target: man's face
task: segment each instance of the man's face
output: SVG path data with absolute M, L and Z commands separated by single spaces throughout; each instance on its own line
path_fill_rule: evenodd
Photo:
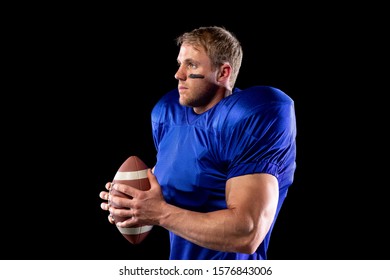
M 212 67 L 211 61 L 202 47 L 197 47 L 187 44 L 183 44 L 180 49 L 177 59 L 179 66 L 179 68 L 174 77 L 179 81 L 178 88 L 180 95 L 179 101 L 181 105 L 193 107 L 197 113 L 201 113 L 212 107 L 215 103 L 216 93 L 219 87 L 217 79 L 218 75 L 218 69 L 213 70 Z

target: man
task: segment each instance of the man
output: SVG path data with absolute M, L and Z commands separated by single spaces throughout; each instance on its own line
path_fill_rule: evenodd
M 273 226 L 286 196 L 288 188 L 292 184 L 295 170 L 296 146 L 296 126 L 293 100 L 280 90 L 266 86 L 257 86 L 243 90 L 234 87 L 241 65 L 243 54 L 241 44 L 231 32 L 221 27 L 213 26 L 199 28 L 183 34 L 176 39 L 180 49 L 177 59 L 179 67 L 174 77 L 178 80 L 178 87 L 164 95 L 152 110 L 152 132 L 157 154 L 156 165 L 147 173 L 152 188 L 145 192 L 122 184 L 106 184 L 107 190 L 116 189 L 134 198 L 127 199 L 102 191 L 99 196 L 106 201 L 101 204 L 101 209 L 110 211 L 109 222 L 115 223 L 111 215 L 126 217 L 126 221 L 116 224 L 121 227 L 129 227 L 138 224 L 158 225 L 168 230 L 170 235 L 170 259 L 267 259 L 267 251 Z M 112 207 L 110 202 L 125 209 Z

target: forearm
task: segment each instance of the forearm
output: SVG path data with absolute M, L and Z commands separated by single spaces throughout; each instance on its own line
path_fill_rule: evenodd
M 259 245 L 260 240 L 264 238 L 266 231 L 262 234 L 259 230 L 259 221 L 255 221 L 249 217 L 240 214 L 239 210 L 233 209 L 227 209 L 206 213 L 195 212 L 183 209 L 167 204 L 162 213 L 166 213 L 160 220 L 160 225 L 172 232 L 200 246 L 215 250 L 230 252 L 252 253 L 253 249 Z

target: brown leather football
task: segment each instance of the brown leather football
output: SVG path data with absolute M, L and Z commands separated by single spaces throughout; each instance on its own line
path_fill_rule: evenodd
M 127 184 L 140 190 L 150 190 L 150 185 L 149 181 L 147 177 L 147 172 L 148 168 L 146 164 L 138 157 L 133 155 L 127 158 L 120 167 L 116 173 L 112 182 L 115 183 Z M 153 226 L 151 225 L 144 225 L 140 224 L 132 227 L 128 228 L 117 227 L 120 232 L 130 243 L 134 244 L 138 244 L 142 242 L 147 236 L 151 230 Z M 123 196 L 127 196 L 126 194 L 113 190 L 110 191 L 116 195 Z M 114 216 L 113 217 L 115 221 L 123 221 L 124 219 L 120 217 Z

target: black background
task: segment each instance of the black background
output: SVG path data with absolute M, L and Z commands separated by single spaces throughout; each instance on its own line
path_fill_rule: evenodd
M 382 23 L 378 18 L 373 22 L 352 13 L 346 17 L 345 11 L 330 9 L 330 13 L 309 7 L 309 13 L 292 14 L 290 9 L 299 7 L 247 7 L 242 11 L 228 11 L 185 8 L 171 14 L 163 13 L 155 5 L 153 10 L 118 7 L 91 6 L 87 7 L 52 7 L 49 12 L 30 13 L 27 6 L 8 22 L 6 91 L 8 98 L 3 100 L 3 210 L 1 259 L 167 259 L 169 250 L 168 234 L 157 226 L 142 244 L 135 246 L 127 242 L 107 219 L 107 213 L 101 210 L 99 193 L 128 156 L 137 155 L 152 167 L 156 153 L 151 139 L 150 112 L 154 104 L 163 94 L 178 85 L 174 77 L 178 48 L 173 40 L 181 33 L 203 25 L 218 25 L 227 27 L 241 40 L 244 51 L 243 65 L 236 85 L 241 89 L 255 85 L 270 85 L 280 88 L 295 100 L 297 119 L 297 167 L 295 179 L 275 226 L 269 249 L 269 259 L 389 259 L 389 231 L 385 221 L 389 214 L 385 192 L 388 187 L 382 182 L 385 173 L 382 169 L 387 139 L 375 132 L 384 130 L 382 110 L 378 109 L 384 95 L 373 86 L 383 77 L 374 73 L 382 57 L 379 53 L 383 38 L 377 33 Z

